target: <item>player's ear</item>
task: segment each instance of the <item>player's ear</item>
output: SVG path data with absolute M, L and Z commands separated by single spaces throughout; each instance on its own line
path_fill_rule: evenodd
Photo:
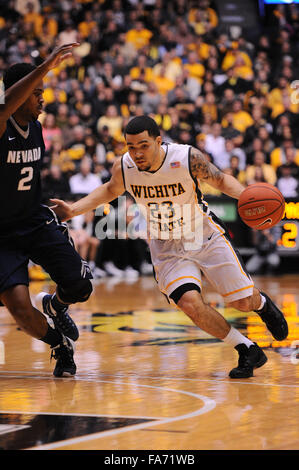
M 161 136 L 157 136 L 156 139 L 156 143 L 160 146 L 162 143 L 162 137 Z

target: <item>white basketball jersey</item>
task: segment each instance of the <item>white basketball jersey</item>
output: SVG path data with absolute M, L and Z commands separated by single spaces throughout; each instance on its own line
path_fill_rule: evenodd
M 122 167 L 124 183 L 126 191 L 131 194 L 147 222 L 147 231 L 149 239 L 190 239 L 195 232 L 199 230 L 199 225 L 202 224 L 203 212 L 209 214 L 208 204 L 203 200 L 197 179 L 192 178 L 190 167 L 190 156 L 191 146 L 173 143 L 163 143 L 162 147 L 165 152 L 165 156 L 160 168 L 154 172 L 140 171 L 130 156 L 128 151 L 122 156 Z

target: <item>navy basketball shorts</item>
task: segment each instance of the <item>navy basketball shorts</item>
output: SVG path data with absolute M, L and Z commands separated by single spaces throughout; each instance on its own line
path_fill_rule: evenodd
M 49 275 L 56 284 L 62 286 L 67 283 L 84 279 L 92 279 L 92 275 L 87 262 L 82 259 L 75 249 L 66 225 L 58 223 L 57 219 L 53 217 L 43 223 L 36 229 L 28 233 L 4 239 L 0 239 L 0 294 L 13 286 L 21 284 L 29 286 L 28 264 L 30 260 L 34 263 L 40 265 Z

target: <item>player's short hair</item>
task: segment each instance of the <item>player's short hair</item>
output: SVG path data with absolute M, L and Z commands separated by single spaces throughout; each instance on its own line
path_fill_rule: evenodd
M 146 115 L 141 115 L 143 116 L 137 116 L 131 119 L 125 128 L 124 133 L 124 135 L 128 134 L 132 134 L 135 135 L 140 133 L 144 131 L 148 131 L 149 136 L 153 137 L 157 138 L 156 137 L 160 136 L 160 130 L 155 120 L 150 117 Z
M 3 79 L 4 88 L 7 89 L 9 88 L 31 72 L 37 68 L 33 64 L 27 63 L 18 63 L 13 65 L 6 70 L 4 74 Z

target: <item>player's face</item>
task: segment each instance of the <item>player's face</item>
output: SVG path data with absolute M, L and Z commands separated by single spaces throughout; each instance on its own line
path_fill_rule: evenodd
M 44 89 L 43 84 L 41 81 L 34 90 L 33 92 L 20 108 L 22 114 L 26 120 L 30 121 L 37 120 L 38 116 L 42 112 L 43 108 L 44 101 L 43 96 Z
M 140 133 L 135 135 L 131 134 L 126 134 L 126 141 L 129 153 L 132 158 L 140 171 L 148 171 L 152 169 L 155 165 L 160 156 L 160 149 L 162 140 L 160 136 L 156 137 L 149 136 L 148 131 L 144 131 Z

